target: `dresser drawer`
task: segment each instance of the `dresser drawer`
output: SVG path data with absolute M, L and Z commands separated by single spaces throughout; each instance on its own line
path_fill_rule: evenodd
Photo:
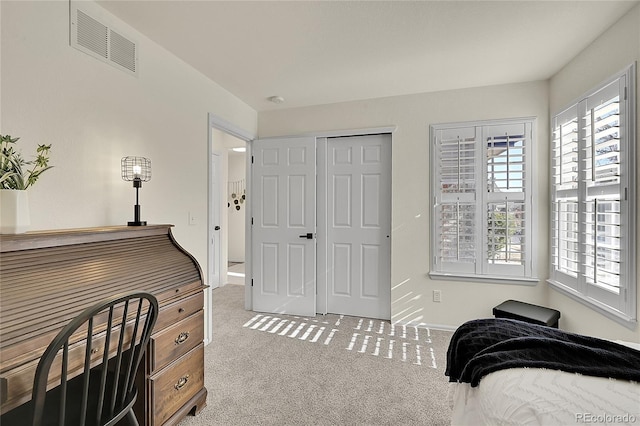
M 166 302 L 176 298 L 182 297 L 182 296 L 191 292 L 196 289 L 202 288 L 202 282 L 199 280 L 194 282 L 177 287 L 172 287 L 171 289 L 160 292 L 155 295 L 160 305 L 164 305 Z
M 204 337 L 204 314 L 201 309 L 199 312 L 151 336 L 150 347 L 151 371 L 157 371 L 172 361 L 178 358 L 203 341 Z
M 202 309 L 204 305 L 204 294 L 201 290 L 200 292 L 160 308 L 158 318 L 153 330 L 160 331 L 188 317 Z
M 153 426 L 160 426 L 188 401 L 191 398 L 204 387 L 204 345 L 201 343 L 177 361 L 169 365 L 156 376 L 152 376 L 150 380 L 151 396 L 152 400 Z

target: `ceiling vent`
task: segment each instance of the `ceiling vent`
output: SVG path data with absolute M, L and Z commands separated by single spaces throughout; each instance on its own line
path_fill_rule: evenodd
M 70 44 L 75 48 L 115 67 L 136 76 L 138 75 L 137 58 L 137 43 L 98 18 L 92 16 L 85 10 L 81 9 L 82 5 L 72 4 L 70 18 Z

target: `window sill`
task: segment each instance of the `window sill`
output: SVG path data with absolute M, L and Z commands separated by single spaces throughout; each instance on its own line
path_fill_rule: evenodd
M 613 310 L 593 299 L 589 298 L 558 282 L 553 280 L 547 280 L 547 283 L 555 290 L 584 305 L 610 319 L 634 331 L 637 325 L 637 320 L 621 312 Z
M 523 285 L 533 286 L 536 285 L 541 281 L 537 278 L 513 277 L 482 275 L 469 275 L 435 272 L 429 272 L 427 275 L 432 279 L 441 280 L 471 282 L 481 283 L 500 284 Z

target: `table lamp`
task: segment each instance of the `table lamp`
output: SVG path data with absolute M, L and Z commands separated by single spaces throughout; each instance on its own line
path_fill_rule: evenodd
M 121 175 L 123 180 L 133 182 L 133 186 L 136 190 L 136 203 L 134 207 L 134 221 L 128 222 L 128 226 L 143 226 L 147 224 L 146 221 L 140 221 L 139 189 L 142 187 L 142 182 L 148 182 L 151 178 L 151 162 L 149 158 L 128 156 L 121 159 Z

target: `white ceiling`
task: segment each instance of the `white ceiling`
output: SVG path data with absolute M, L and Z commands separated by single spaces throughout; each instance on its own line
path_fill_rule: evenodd
M 145 1 L 105 0 L 97 3 L 213 80 L 258 111 L 443 90 L 547 79 L 633 7 L 638 1 L 560 1 L 284 1 L 189 1 L 183 0 Z M 284 96 L 285 102 L 278 105 L 266 100 L 273 95 Z

